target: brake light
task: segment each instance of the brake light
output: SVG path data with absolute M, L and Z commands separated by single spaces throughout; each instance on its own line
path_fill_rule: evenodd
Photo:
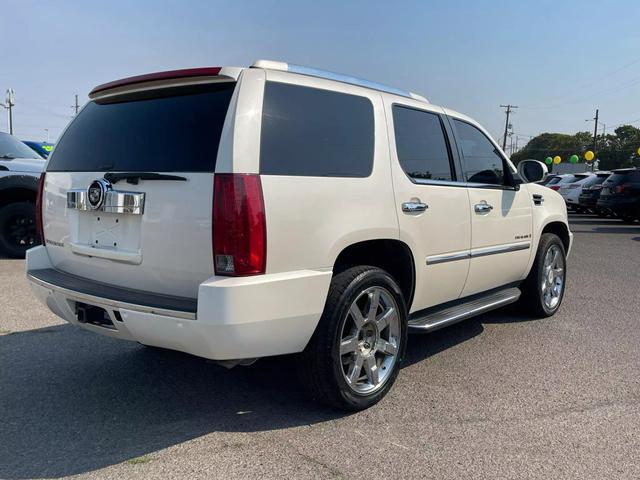
M 266 262 L 266 224 L 264 204 L 260 176 L 256 174 L 215 174 L 214 179 L 213 209 L 212 216 L 212 237 L 215 273 L 219 275 L 240 276 L 261 274 L 265 272 Z
M 625 189 L 628 189 L 630 186 L 630 184 L 626 183 L 624 184 L 618 185 L 614 187 L 614 193 L 621 194 L 625 192 Z
M 549 187 L 551 189 L 555 191 L 557 191 L 561 188 L 560 187 L 559 185 L 553 185 Z
M 45 179 L 45 172 L 43 172 L 40 177 L 38 183 L 38 188 L 36 198 L 35 212 L 36 230 L 37 235 L 39 238 L 41 243 L 45 244 L 44 243 L 43 216 L 42 210 L 43 204 L 43 199 Z

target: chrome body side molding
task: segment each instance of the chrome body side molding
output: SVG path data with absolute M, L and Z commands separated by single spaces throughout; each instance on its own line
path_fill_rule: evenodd
M 525 241 L 515 243 L 495 246 L 478 248 L 467 251 L 451 252 L 451 253 L 435 255 L 427 257 L 426 261 L 427 265 L 431 265 L 448 262 L 497 254 L 506 253 L 530 249 L 531 245 L 531 241 Z

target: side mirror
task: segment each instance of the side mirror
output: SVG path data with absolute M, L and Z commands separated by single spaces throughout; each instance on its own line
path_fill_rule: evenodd
M 542 181 L 546 178 L 548 171 L 547 166 L 542 162 L 530 159 L 531 160 L 523 160 L 517 164 L 517 170 L 524 183 L 533 183 Z

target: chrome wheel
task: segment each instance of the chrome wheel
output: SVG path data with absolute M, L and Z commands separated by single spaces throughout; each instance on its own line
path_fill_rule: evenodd
M 546 307 L 551 310 L 555 309 L 558 305 L 562 296 L 564 285 L 565 266 L 564 259 L 561 249 L 558 245 L 551 245 L 544 257 L 543 271 L 541 285 L 541 289 L 543 301 Z
M 398 305 L 389 291 L 381 287 L 370 287 L 360 293 L 350 307 L 348 312 L 343 321 L 341 330 L 339 350 L 343 376 L 348 386 L 355 392 L 361 394 L 370 394 L 381 388 L 391 375 L 398 357 L 401 338 L 401 330 Z

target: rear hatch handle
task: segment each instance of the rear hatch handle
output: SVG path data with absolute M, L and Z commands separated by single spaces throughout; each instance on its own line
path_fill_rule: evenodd
M 156 173 L 154 172 L 120 172 L 116 173 L 112 172 L 106 172 L 103 178 L 113 184 L 114 184 L 121 180 L 126 180 L 127 183 L 137 185 L 140 180 L 154 180 L 177 181 L 187 181 L 187 178 L 180 176 Z

